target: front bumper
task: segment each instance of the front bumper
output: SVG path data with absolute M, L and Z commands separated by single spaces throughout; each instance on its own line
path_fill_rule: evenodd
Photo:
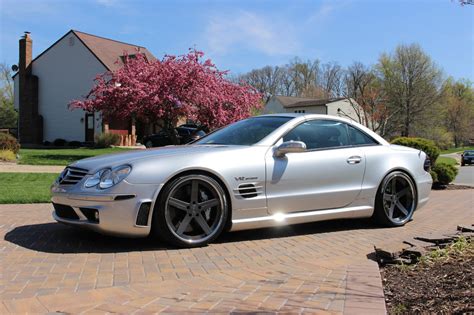
M 82 182 L 77 184 L 72 187 L 67 187 L 55 185 L 52 186 L 52 201 L 55 207 L 55 211 L 53 211 L 53 217 L 56 221 L 67 224 L 87 228 L 97 232 L 119 236 L 136 237 L 146 237 L 151 232 L 151 220 L 154 204 L 162 185 L 147 185 L 130 184 L 124 180 L 117 185 L 109 189 L 101 191 L 96 189 L 82 190 Z

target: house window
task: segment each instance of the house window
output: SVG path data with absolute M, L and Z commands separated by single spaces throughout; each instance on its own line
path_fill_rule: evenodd
M 293 112 L 298 113 L 305 113 L 305 110 L 296 110 Z
M 127 61 L 127 57 L 129 59 L 135 59 L 137 58 L 137 54 L 128 54 L 130 55 L 126 55 L 120 56 L 121 61 L 124 63 Z M 141 54 L 145 59 L 146 61 L 146 55 L 142 54 Z

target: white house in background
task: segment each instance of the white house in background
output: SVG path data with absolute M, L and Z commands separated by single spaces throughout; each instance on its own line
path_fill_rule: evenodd
M 265 114 L 278 113 L 298 113 L 319 114 L 323 114 L 349 118 L 359 123 L 359 120 L 355 110 L 347 98 L 318 99 L 312 98 L 293 97 L 285 96 L 272 96 L 265 105 L 264 112 Z
M 122 134 L 134 133 L 135 128 L 130 121 L 111 120 L 105 123 L 97 113 L 87 113 L 81 110 L 71 111 L 68 107 L 69 101 L 83 98 L 93 87 L 95 77 L 99 74 L 117 69 L 123 65 L 125 55 L 132 57 L 138 53 L 142 54 L 149 60 L 156 59 L 146 48 L 76 31 L 72 29 L 35 58 L 32 58 L 32 39 L 28 32 L 20 39 L 20 43 L 18 72 L 14 76 L 14 101 L 15 107 L 19 112 L 19 138 L 21 143 L 40 143 L 61 138 L 70 141 L 94 141 L 94 136 L 101 133 L 104 128 L 109 128 L 111 132 Z

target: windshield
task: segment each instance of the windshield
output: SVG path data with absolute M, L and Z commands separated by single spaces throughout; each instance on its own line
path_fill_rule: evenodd
M 464 156 L 474 156 L 474 151 L 465 151 L 464 154 Z
M 236 145 L 252 145 L 258 142 L 275 130 L 293 118 L 294 117 L 268 116 L 260 116 L 239 121 L 212 133 L 198 141 L 194 144 L 213 144 Z

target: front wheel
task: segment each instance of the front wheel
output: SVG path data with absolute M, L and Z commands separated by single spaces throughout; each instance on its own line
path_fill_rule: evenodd
M 229 211 L 226 195 L 220 184 L 212 178 L 205 175 L 193 174 L 177 178 L 165 186 L 163 193 L 161 196 L 153 215 L 153 226 L 155 234 L 162 238 L 168 242 L 179 247 L 196 247 L 205 245 L 217 238 L 225 227 Z
M 375 209 L 373 217 L 377 223 L 387 226 L 402 226 L 411 219 L 415 210 L 417 197 L 414 184 L 410 177 L 405 172 L 396 171 L 387 175 L 384 179 L 377 192 L 375 203 Z

